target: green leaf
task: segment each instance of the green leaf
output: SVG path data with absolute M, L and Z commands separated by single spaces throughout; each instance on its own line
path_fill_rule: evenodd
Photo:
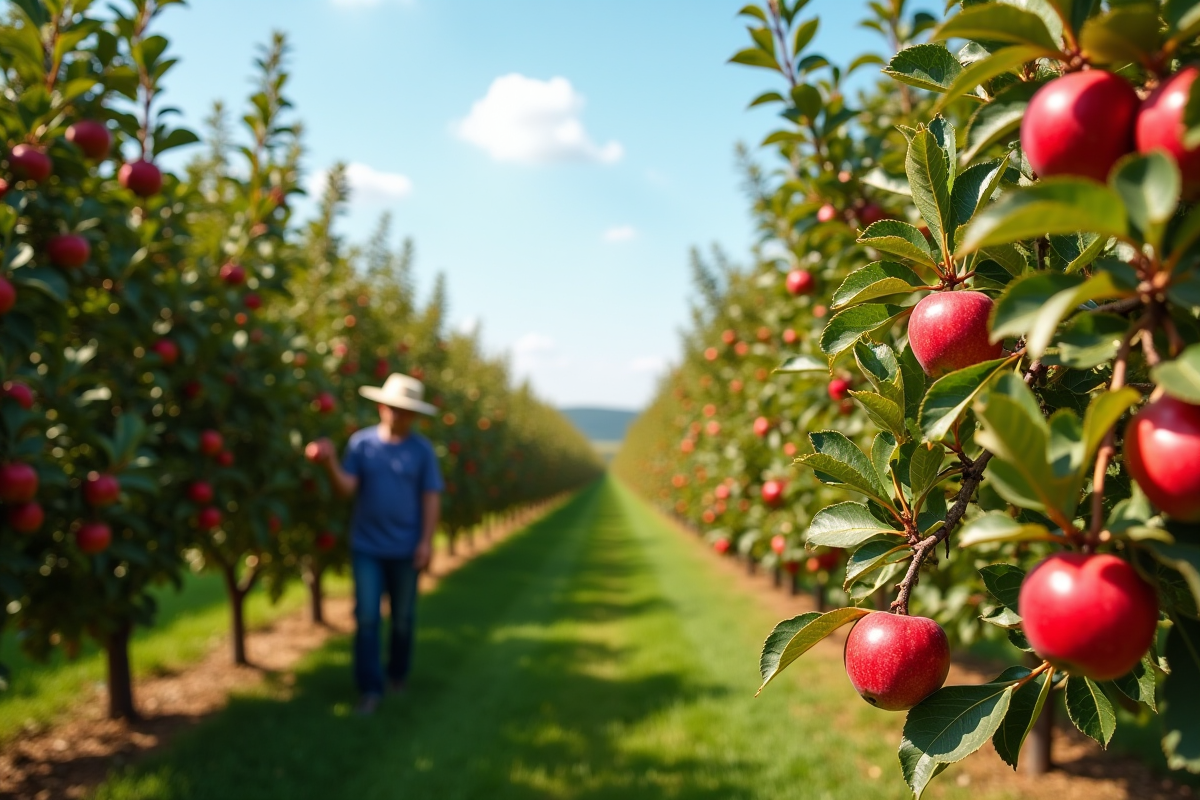
M 908 484 L 910 488 L 914 505 L 920 506 L 925 495 L 937 484 L 945 449 L 940 443 L 923 443 L 915 447 L 909 460 L 908 477 Z
M 997 359 L 978 364 L 946 375 L 939 379 L 929 388 L 920 407 L 919 426 L 926 441 L 939 441 L 951 431 L 954 424 L 983 389 L 1010 363 L 1010 359 Z
M 910 549 L 906 541 L 898 543 L 897 535 L 881 535 L 868 540 L 855 550 L 847 562 L 843 587 L 845 591 L 863 576 L 883 566 L 905 560 L 910 556 Z
M 873 464 L 861 450 L 842 433 L 835 431 L 810 432 L 809 437 L 816 453 L 800 456 L 796 461 L 814 470 L 819 480 L 833 485 L 842 484 L 861 492 L 890 508 L 892 504 L 889 492 L 885 489 Z
M 877 304 L 865 304 L 851 307 L 841 311 L 831 318 L 822 332 L 820 343 L 821 350 L 833 358 L 853 346 L 860 336 L 888 327 L 911 312 L 911 307 Z
M 817 17 L 804 22 L 796 28 L 793 40 L 793 47 L 792 51 L 795 55 L 801 53 L 813 39 L 818 29 L 819 21 Z
M 887 487 L 892 485 L 891 474 L 891 463 L 899 448 L 897 437 L 888 431 L 881 431 L 873 437 L 870 455 L 871 461 L 876 473 L 879 477 L 881 486 Z
M 1158 562 L 1178 572 L 1186 583 L 1198 607 L 1200 607 L 1200 545 L 1190 544 L 1171 544 L 1158 541 L 1146 541 L 1142 544 Z
M 1015 6 L 1002 3 L 989 3 L 965 8 L 962 12 L 943 23 L 930 37 L 935 40 L 959 38 L 1033 45 L 1044 51 L 1047 56 L 1059 52 L 1059 48 L 1041 17 L 1034 13 Z
M 844 625 L 854 621 L 871 612 L 861 608 L 841 608 L 822 614 L 810 612 L 779 623 L 765 641 L 760 660 L 760 671 L 762 682 L 756 695 L 785 668 L 823 639 Z
M 1008 710 L 1013 692 L 1013 683 L 1007 682 L 944 687 L 933 694 L 909 712 L 905 722 L 899 757 L 905 779 L 918 800 L 930 781 L 945 765 L 959 761 L 982 747 L 998 729 Z
M 910 343 L 906 345 L 900 356 L 900 369 L 904 389 L 905 407 L 905 416 L 909 419 L 917 419 L 924 396 L 927 383 L 927 377 L 912 351 Z
M 986 149 L 998 143 L 1015 139 L 1032 95 L 1040 88 L 1040 84 L 1031 82 L 1018 82 L 998 92 L 990 102 L 980 106 L 972 115 L 968 123 L 966 145 L 962 158 L 966 161 L 972 161 Z
M 178 128 L 173 130 L 164 137 L 155 137 L 154 142 L 153 151 L 154 155 L 158 155 L 171 149 L 200 142 L 200 138 L 190 130 L 182 128 Z
M 785 102 L 785 98 L 778 92 L 774 91 L 768 91 L 757 96 L 749 105 L 750 108 L 773 102 Z
M 903 537 L 902 532 L 894 529 L 881 522 L 872 515 L 866 505 L 853 502 L 843 502 L 825 508 L 817 512 L 813 517 L 806 536 L 806 542 L 813 546 L 825 546 L 837 548 L 854 548 L 877 536 L 886 534 L 895 537 Z M 893 547 L 897 540 L 892 539 Z
M 1068 235 L 1054 235 L 1049 238 L 1052 249 L 1065 260 L 1069 262 L 1064 271 L 1068 273 L 1075 273 L 1092 263 L 1107 246 L 1111 239 L 1085 232 Z
M 1157 684 L 1155 674 L 1149 657 L 1147 654 L 1130 673 L 1113 681 L 1114 686 L 1123 694 L 1136 702 L 1143 703 L 1156 711 L 1156 692 Z
M 1178 205 L 1181 188 L 1181 176 L 1173 158 L 1162 151 L 1155 151 L 1146 155 L 1134 154 L 1123 157 L 1113 168 L 1109 181 L 1111 185 L 1123 199 L 1130 222 L 1142 233 L 1145 242 L 1157 248 L 1161 245 L 1167 222 L 1173 217 Z M 1157 27 L 1157 16 L 1155 12 L 1154 23 Z
M 1009 72 L 1029 62 L 1034 61 L 1047 54 L 1044 48 L 1034 45 L 1019 45 L 1001 49 L 987 57 L 971 63 L 956 75 L 952 84 L 941 90 L 945 93 L 934 106 L 933 113 L 938 113 L 952 101 L 982 84 L 998 76 Z
M 1161 718 L 1164 733 L 1163 748 L 1168 760 L 1168 766 L 1173 769 L 1186 769 L 1194 773 L 1200 772 L 1200 715 L 1195 712 L 1200 706 L 1200 622 L 1186 617 L 1176 616 L 1167 638 L 1165 654 L 1171 670 L 1162 687 L 1161 702 L 1162 707 Z
M 1039 272 L 1024 277 L 1011 284 L 996 302 L 991 321 L 991 340 L 997 341 L 1007 336 L 1026 336 L 1026 353 L 1032 358 L 1040 358 L 1051 344 L 1058 326 L 1063 319 L 1089 300 L 1109 299 L 1125 296 L 1128 292 L 1115 284 L 1111 272 L 1099 271 L 1091 277 L 1049 272 Z
M 1065 696 L 1067 713 L 1073 724 L 1083 733 L 1107 748 L 1116 727 L 1116 716 L 1112 705 L 1100 686 L 1095 681 L 1082 676 L 1072 675 L 1067 678 Z
M 944 239 L 951 240 L 954 232 L 951 198 L 954 177 L 953 132 L 946 139 L 945 126 L 931 128 L 920 127 L 910 139 L 905 165 L 914 203 L 928 226 L 935 242 L 939 243 Z M 948 253 L 943 253 L 941 261 L 947 260 Z
M 1018 764 L 1018 757 L 1025 739 L 1042 711 L 1052 685 L 1047 672 L 1042 672 L 1014 691 L 1006 714 L 992 741 L 997 752 L 1003 760 L 1015 769 Z
M 1129 325 L 1127 320 L 1117 315 L 1100 313 L 1085 313 L 1076 315 L 1059 334 L 1057 342 L 1058 353 L 1043 358 L 1043 363 L 1058 364 L 1085 370 L 1093 368 L 1112 359 L 1116 353 Z
M 905 390 L 900 363 L 891 347 L 887 345 L 860 339 L 854 344 L 854 352 L 856 363 L 878 393 L 897 404 L 905 406 Z
M 1106 236 L 1126 237 L 1128 233 L 1124 204 L 1119 194 L 1110 188 L 1085 179 L 1066 177 L 1052 177 L 1041 180 L 1033 186 L 1012 190 L 978 215 L 968 228 L 959 247 L 959 253 L 964 254 L 995 244 L 1004 244 L 1054 234 L 1062 234 L 1086 231 Z
M 740 51 L 729 59 L 730 63 L 736 63 L 756 67 L 771 69 L 777 71 L 781 71 L 779 65 L 774 57 L 769 53 L 765 52 L 757 47 L 751 47 Z
M 1141 400 L 1141 392 L 1130 387 L 1124 387 L 1115 391 L 1107 391 L 1096 396 L 1089 404 L 1083 421 L 1084 441 L 1083 461 L 1087 464 L 1091 462 L 1108 431 L 1112 428 L 1126 411 Z
M 884 220 L 872 224 L 860 235 L 858 242 L 882 252 L 912 260 L 932 268 L 938 263 L 924 234 L 913 225 L 897 220 Z M 891 262 L 879 262 L 885 264 Z M 923 283 L 918 280 L 917 284 Z
M 827 373 L 829 369 L 828 362 L 809 355 L 800 354 L 788 357 L 774 372 L 781 373 L 810 373 L 814 372 Z
M 70 293 L 69 285 L 59 269 L 49 267 L 24 267 L 15 270 L 11 273 L 12 281 L 17 287 L 26 287 L 42 293 L 59 303 L 66 303 Z
M 907 437 L 903 408 L 894 401 L 872 392 L 851 390 L 849 394 L 864 410 L 868 416 L 879 428 L 891 432 L 898 438 L 902 439 Z
M 1061 541 L 1061 537 L 1053 536 L 1044 525 L 1033 523 L 1020 523 L 1004 512 L 994 511 L 975 518 L 966 524 L 958 536 L 957 542 L 960 547 L 967 547 L 990 543 L 1032 541 Z
M 988 201 L 996 190 L 1007 168 L 1008 156 L 1003 158 L 975 165 L 966 170 L 956 178 L 951 200 L 954 207 L 955 226 L 961 226 L 968 223 L 980 207 Z
M 1188 347 L 1174 360 L 1160 363 L 1151 370 L 1152 380 L 1163 389 L 1165 393 L 1175 398 L 1191 404 L 1200 404 L 1200 344 L 1195 344 Z
M 950 87 L 963 70 L 962 66 L 943 44 L 917 44 L 900 50 L 892 59 L 883 72 L 899 82 L 922 89 L 941 93 Z
M 983 566 L 979 571 L 986 589 L 1001 605 L 1014 610 L 1018 609 L 1019 590 L 1026 575 L 1025 571 L 1013 565 L 1005 563 Z
M 1116 7 L 1090 18 L 1083 24 L 1079 39 L 1082 52 L 1094 64 L 1119 64 L 1132 63 L 1144 65 L 1150 62 L 1160 47 L 1160 28 L 1157 4 L 1135 4 Z
M 882 261 L 871 263 L 850 273 L 833 295 L 833 308 L 838 309 L 899 295 L 905 295 L 930 288 L 908 267 L 894 262 Z

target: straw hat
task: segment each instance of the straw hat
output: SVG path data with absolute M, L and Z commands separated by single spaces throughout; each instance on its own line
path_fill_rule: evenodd
M 406 409 L 429 415 L 435 414 L 439 409 L 423 400 L 425 388 L 422 382 L 412 377 L 398 373 L 392 373 L 382 387 L 363 386 L 359 388 L 359 393 L 367 399 L 394 408 Z

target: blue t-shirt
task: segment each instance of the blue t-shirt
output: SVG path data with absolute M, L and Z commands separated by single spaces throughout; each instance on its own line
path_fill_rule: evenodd
M 421 538 L 423 497 L 425 492 L 443 492 L 443 482 L 436 455 L 429 441 L 416 433 L 411 433 L 399 443 L 382 441 L 378 428 L 374 426 L 357 432 L 351 437 L 343 461 L 343 470 L 359 479 L 352 526 L 351 546 L 353 551 L 382 558 L 404 558 L 413 554 Z

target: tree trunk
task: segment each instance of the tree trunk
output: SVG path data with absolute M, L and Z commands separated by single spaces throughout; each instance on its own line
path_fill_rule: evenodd
M 794 597 L 799 594 L 800 586 L 799 572 L 795 572 L 791 573 L 790 590 L 790 595 Z
M 134 720 L 138 718 L 133 700 L 132 680 L 129 655 L 129 643 L 133 625 L 127 622 L 108 635 L 105 647 L 107 652 L 108 674 L 109 718 L 114 719 Z
M 311 622 L 315 625 L 325 625 L 323 611 L 323 588 L 322 584 L 323 572 L 323 567 L 309 565 L 304 572 L 304 579 L 309 588 L 310 596 Z
M 778 589 L 782 584 L 782 576 L 783 572 L 781 568 L 777 563 L 773 571 L 773 586 Z
M 1052 754 L 1052 736 L 1056 703 L 1056 696 L 1052 691 L 1045 703 L 1041 713 L 1030 731 L 1019 756 L 1019 762 L 1022 772 L 1031 776 L 1039 776 L 1047 774 L 1053 767 Z
M 231 617 L 231 634 L 233 658 L 235 665 L 244 666 L 249 665 L 245 649 L 245 633 L 244 600 L 250 588 L 240 586 L 236 575 L 236 571 L 232 565 L 222 565 L 222 569 L 226 582 L 230 605 Z

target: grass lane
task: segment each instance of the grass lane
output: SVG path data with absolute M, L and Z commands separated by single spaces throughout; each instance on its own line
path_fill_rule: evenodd
M 593 486 L 560 510 L 450 575 L 422 602 L 416 667 L 409 696 L 388 699 L 378 716 L 363 720 L 350 715 L 349 643 L 343 638 L 307 658 L 291 687 L 277 681 L 233 700 L 227 711 L 184 737 L 168 752 L 116 776 L 98 792 L 106 800 L 260 797 L 465 800 L 479 798 L 679 798 L 712 800 L 738 798 L 907 798 L 894 757 L 900 718 L 876 711 L 853 696 L 837 659 L 826 655 L 793 668 L 801 680 L 780 680 L 765 697 L 755 700 L 757 647 L 775 620 L 753 599 L 734 590 L 693 545 L 668 529 L 637 500 L 611 480 Z M 950 781 L 929 796 L 967 797 Z

